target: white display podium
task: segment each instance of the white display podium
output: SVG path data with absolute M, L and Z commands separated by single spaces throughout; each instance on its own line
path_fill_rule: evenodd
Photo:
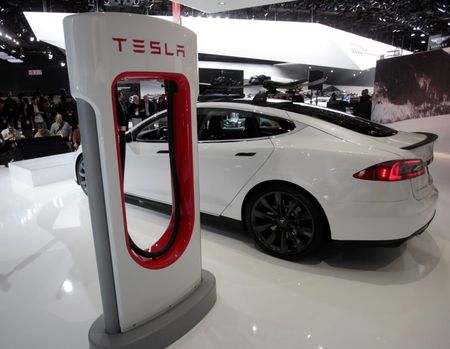
M 14 162 L 9 163 L 9 170 L 11 179 L 21 183 L 30 187 L 34 187 L 66 180 L 72 178 L 74 173 L 74 165 L 73 163 L 74 157 L 73 153 L 66 153 L 61 154 Z

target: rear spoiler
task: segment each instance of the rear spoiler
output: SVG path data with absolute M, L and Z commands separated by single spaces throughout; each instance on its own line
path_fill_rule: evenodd
M 425 139 L 417 143 L 400 148 L 406 150 L 411 150 L 422 146 L 433 142 L 437 140 L 438 139 L 438 135 L 432 133 L 420 132 L 415 132 L 413 133 L 425 135 L 426 137 Z

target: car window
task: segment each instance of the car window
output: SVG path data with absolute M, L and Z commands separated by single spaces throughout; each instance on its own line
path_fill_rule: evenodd
M 327 122 L 332 123 L 353 131 L 363 134 L 376 137 L 386 137 L 391 136 L 397 133 L 397 131 L 393 129 L 359 117 L 343 113 L 339 113 L 327 110 L 297 104 L 287 103 L 281 103 L 277 104 L 274 104 L 273 107 L 317 118 Z
M 136 134 L 135 141 L 142 142 L 167 142 L 168 136 L 167 115 L 165 114 L 157 118 L 146 124 L 142 128 L 138 129 Z
M 257 114 L 252 112 L 229 109 L 224 109 L 204 108 L 198 110 L 198 137 L 200 141 L 237 140 L 272 136 L 286 133 L 294 129 L 295 125 L 292 121 L 281 118 Z

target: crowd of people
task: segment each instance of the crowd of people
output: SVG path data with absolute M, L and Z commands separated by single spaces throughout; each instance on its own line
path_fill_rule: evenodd
M 78 126 L 78 120 L 75 100 L 62 89 L 59 96 L 44 96 L 37 91 L 30 97 L 19 94 L 15 99 L 11 91 L 6 99 L 0 98 L 0 154 L 6 153 L 14 149 L 20 139 L 25 139 L 55 136 L 61 137 L 68 145 L 71 149 L 75 149 L 79 146 L 81 141 Z
M 126 119 L 129 122 L 134 126 L 138 123 L 147 118 L 160 111 L 167 109 L 167 100 L 165 94 L 160 95 L 157 99 L 149 95 L 144 95 L 142 99 L 136 94 L 132 95 L 128 101 L 123 92 L 119 92 L 118 101 L 120 107 L 123 112 Z
M 76 150 L 81 145 L 81 139 L 76 104 L 75 100 L 62 89 L 59 96 L 44 96 L 36 91 L 31 97 L 20 94 L 16 97 L 10 92 L 7 98 L 0 98 L 0 155 L 15 149 L 18 140 L 25 139 L 57 136 L 61 137 L 72 150 Z M 125 119 L 125 131 L 130 125 L 134 125 L 156 113 L 167 108 L 167 97 L 163 94 L 157 99 L 145 94 L 142 99 L 136 94 L 127 99 L 122 92 L 118 102 L 118 106 Z

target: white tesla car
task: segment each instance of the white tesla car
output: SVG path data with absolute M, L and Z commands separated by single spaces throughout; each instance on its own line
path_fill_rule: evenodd
M 347 114 L 315 106 L 285 102 L 255 105 L 248 101 L 201 103 L 197 104 L 200 197 L 201 212 L 242 221 L 244 226 L 253 236 L 257 245 L 270 254 L 284 258 L 295 258 L 313 252 L 327 239 L 350 242 L 373 243 L 382 245 L 398 243 L 424 231 L 434 217 L 438 192 L 427 167 L 433 159 L 433 147 L 437 136 L 432 134 L 402 132 Z M 125 191 L 129 198 L 171 204 L 171 192 L 167 137 L 167 114 L 162 112 L 137 125 L 129 131 L 126 150 Z M 86 190 L 86 182 L 81 150 L 78 150 L 75 165 L 77 182 Z

